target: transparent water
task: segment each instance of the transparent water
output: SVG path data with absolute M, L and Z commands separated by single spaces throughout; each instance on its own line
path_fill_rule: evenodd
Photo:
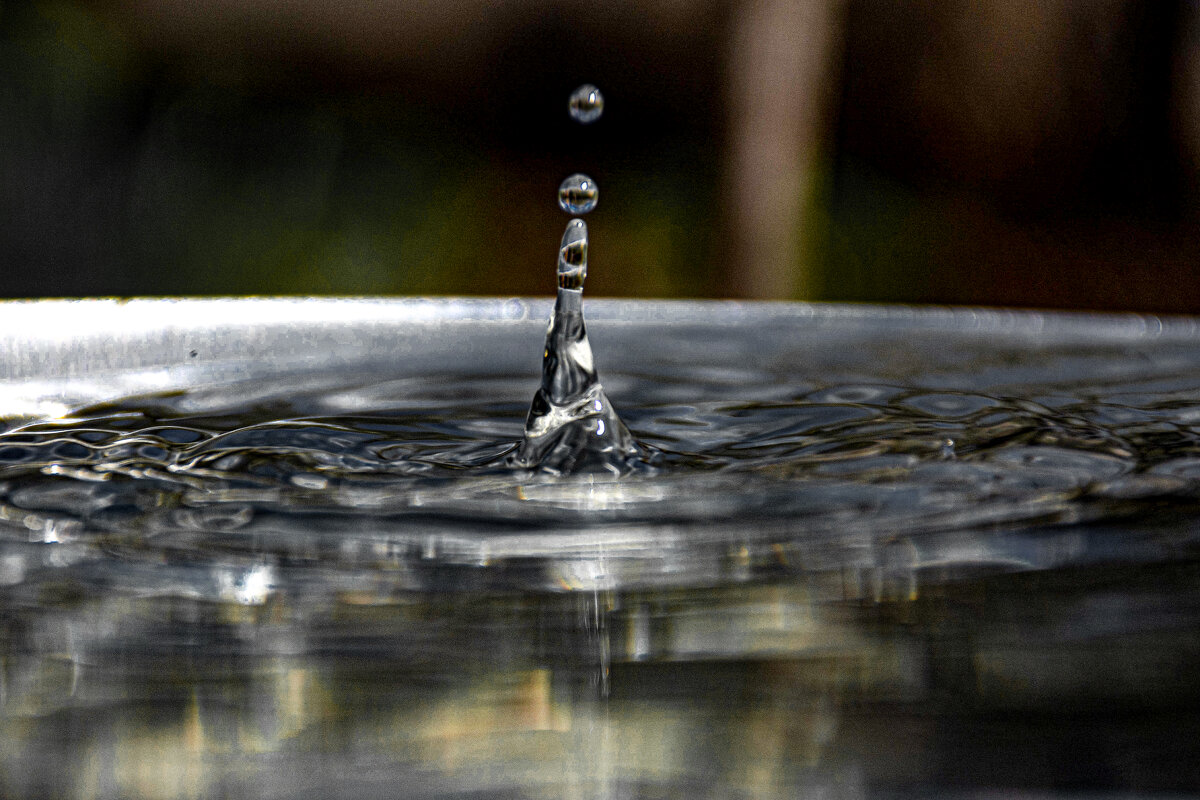
M 583 310 L 583 289 L 587 273 L 588 234 L 586 223 L 575 218 L 568 224 L 561 241 L 557 266 L 558 289 L 543 348 L 542 380 L 528 411 L 522 443 L 504 463 L 558 475 L 598 472 L 616 476 L 653 463 L 658 455 L 637 444 L 608 398 L 600 381 L 586 328 Z
M 604 99 L 602 93 L 594 85 L 584 84 L 573 91 L 569 99 L 568 107 L 571 118 L 582 124 L 589 124 L 599 119 L 603 112 L 604 106 Z
M 510 302 L 462 325 L 350 326 L 362 351 L 392 341 L 395 358 L 331 356 L 320 363 L 210 370 L 219 338 L 179 337 L 180 379 L 193 387 L 76 406 L 62 419 L 12 419 L 0 439 L 0 784 L 5 797 L 136 797 L 897 797 L 998 792 L 1035 795 L 1187 793 L 1200 783 L 1196 664 L 1200 649 L 1200 577 L 1196 566 L 1200 472 L 1200 342 L 1193 321 L 765 306 L 600 303 L 589 317 L 607 393 L 655 464 L 620 478 L 596 473 L 557 477 L 507 464 L 521 443 L 547 305 Z M 284 352 L 295 333 L 260 347 Z
M 594 180 L 588 176 L 580 173 L 569 175 L 561 184 L 558 191 L 558 201 L 560 208 L 572 214 L 584 214 L 590 212 L 596 207 L 598 200 L 598 187 Z

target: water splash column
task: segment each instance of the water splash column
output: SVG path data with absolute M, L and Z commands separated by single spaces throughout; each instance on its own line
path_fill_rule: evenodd
M 586 471 L 621 474 L 629 470 L 643 453 L 614 409 L 599 380 L 584 321 L 582 297 L 588 266 L 588 228 L 581 218 L 570 219 L 560 242 L 557 264 L 557 297 L 545 339 L 541 385 L 535 395 L 527 416 L 523 441 L 510 459 L 511 465 L 558 474 Z M 571 214 L 586 214 L 596 207 L 599 189 L 591 178 L 579 172 L 566 178 L 559 187 L 558 200 L 560 207 Z M 585 124 L 598 118 L 603 107 L 603 97 L 594 86 L 585 85 L 572 94 L 569 106 L 572 117 Z

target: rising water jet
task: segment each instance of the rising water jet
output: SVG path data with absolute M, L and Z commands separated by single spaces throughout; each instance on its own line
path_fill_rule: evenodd
M 550 473 L 597 472 L 624 473 L 645 459 L 645 450 L 638 445 L 614 409 L 599 380 L 585 325 L 582 298 L 588 263 L 588 229 L 583 219 L 575 218 L 568 223 L 561 240 L 557 264 L 557 297 L 545 338 L 541 385 L 534 397 L 527 416 L 523 440 L 509 462 L 519 468 L 535 468 Z M 559 206 L 572 214 L 585 214 L 595 207 L 599 192 L 594 180 L 584 174 L 574 174 L 565 179 L 559 189 Z M 584 124 L 598 119 L 603 109 L 603 98 L 594 86 L 584 85 L 571 95 L 569 106 L 572 117 Z
M 564 231 L 558 257 L 558 288 L 555 307 L 546 333 L 541 384 L 534 397 L 526 419 L 523 441 L 511 459 L 515 466 L 562 474 L 581 471 L 625 472 L 644 455 L 614 408 L 600 383 L 585 325 L 582 302 L 583 288 L 587 273 L 588 236 L 586 222 L 573 218 Z

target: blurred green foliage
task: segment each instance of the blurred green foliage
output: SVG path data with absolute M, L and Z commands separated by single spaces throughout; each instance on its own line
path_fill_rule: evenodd
M 8 267 L 0 277 L 0 293 L 7 296 L 233 294 L 550 294 L 558 239 L 567 219 L 554 202 L 565 159 L 504 147 L 465 121 L 376 88 L 230 84 L 182 70 L 139 48 L 115 25 L 86 7 L 66 1 L 4 6 L 0 24 L 0 202 L 6 221 L 0 233 Z M 588 219 L 593 236 L 591 289 L 594 293 L 645 296 L 711 294 L 713 273 L 709 249 L 716 169 L 702 145 L 684 142 L 664 158 L 627 148 L 614 157 L 594 159 L 582 146 L 573 162 L 601 185 L 601 205 Z M 564 97 L 547 97 L 566 114 Z
M 287 24 L 244 32 L 205 5 L 194 7 L 200 29 L 183 44 L 134 24 L 151 7 L 121 0 L 96 5 L 68 0 L 38 0 L 0 5 L 0 296 L 228 294 L 549 294 L 558 241 L 567 218 L 554 203 L 558 182 L 572 172 L 588 172 L 600 185 L 600 206 L 586 218 L 592 233 L 589 293 L 641 297 L 742 295 L 746 266 L 731 249 L 731 185 L 724 18 L 716 12 L 696 18 L 695 31 L 669 33 L 640 18 L 599 32 L 571 14 L 606 15 L 588 5 L 547 15 L 517 6 L 477 25 L 495 28 L 484 56 L 421 51 L 387 65 L 364 64 L 362 53 L 325 58 L 287 41 Z M 853 0 L 846 5 L 842 74 L 828 76 L 836 121 L 806 168 L 799 252 L 779 261 L 794 265 L 798 299 L 1026 305 L 1200 311 L 1200 285 L 1193 267 L 1200 231 L 1195 205 L 1200 148 L 1179 70 L 1197 44 L 1176 32 L 1177 22 L 1200 17 L 1183 4 L 1133 0 L 1119 8 L 1048 3 L 1025 29 L 1001 0 L 970 6 Z M 609 101 L 602 121 L 583 128 L 567 120 L 566 96 L 583 80 L 601 84 Z M 1029 60 L 992 45 L 1027 45 L 1040 60 L 1013 83 L 1004 72 Z

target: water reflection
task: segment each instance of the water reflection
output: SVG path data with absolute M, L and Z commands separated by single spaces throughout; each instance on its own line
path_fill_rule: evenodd
M 1190 567 L 993 574 L 965 582 L 941 581 L 936 564 L 916 565 L 910 542 L 885 547 L 878 568 L 718 589 L 609 592 L 599 617 L 588 594 L 390 593 L 349 586 L 325 609 L 268 597 L 263 603 L 138 596 L 132 591 L 105 600 L 44 591 L 20 631 L 9 623 L 3 674 L 5 794 L 12 796 L 390 796 L 400 786 L 406 796 L 607 796 L 791 797 L 810 790 L 848 798 L 1003 786 L 1015 792 L 1049 786 L 1181 789 L 1195 779 L 1194 708 L 1198 577 Z M 605 691 L 597 685 L 595 636 L 605 637 Z

